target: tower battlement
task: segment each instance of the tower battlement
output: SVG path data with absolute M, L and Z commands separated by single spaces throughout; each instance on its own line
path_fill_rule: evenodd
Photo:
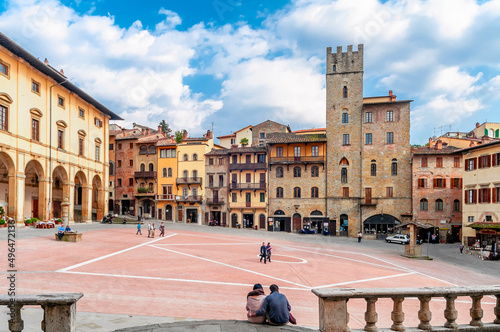
M 342 46 L 337 46 L 337 50 L 336 53 L 332 53 L 332 47 L 327 47 L 327 55 L 326 53 L 327 67 L 326 74 L 334 74 L 356 72 L 363 71 L 363 44 L 358 44 L 358 51 L 353 51 L 353 46 L 348 44 L 347 48 L 347 52 L 343 52 Z

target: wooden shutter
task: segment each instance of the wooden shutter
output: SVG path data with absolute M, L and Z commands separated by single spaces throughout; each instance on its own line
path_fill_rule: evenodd
M 465 171 L 468 171 L 469 169 L 469 159 L 467 159 L 466 158 L 465 163 L 464 167 L 465 165 Z
M 446 188 L 446 179 L 443 179 L 443 184 L 442 188 Z
M 460 190 L 462 187 L 462 183 L 463 179 L 461 178 L 459 178 L 459 186 Z
M 500 138 L 500 129 L 496 129 L 495 132 L 495 138 Z
M 496 203 L 497 199 L 496 194 L 496 188 L 492 188 L 492 202 L 495 203 Z
M 473 158 L 474 169 L 477 169 L 478 158 Z
M 497 164 L 497 156 L 498 155 L 494 154 L 492 156 L 492 166 L 496 166 Z
M 486 195 L 487 197 L 486 203 L 487 201 L 487 203 L 491 203 L 491 188 L 488 188 L 486 191 L 487 195 Z
M 474 189 L 472 191 L 472 203 L 475 204 L 477 203 L 477 191 L 478 190 Z
M 433 188 L 436 188 L 437 186 L 437 179 L 433 179 Z
M 487 166 L 490 167 L 491 167 L 491 155 L 488 155 L 487 158 Z

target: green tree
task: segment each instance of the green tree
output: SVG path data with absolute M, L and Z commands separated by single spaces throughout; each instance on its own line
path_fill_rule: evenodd
M 159 124 L 159 127 L 160 125 L 162 129 L 160 130 L 165 133 L 166 133 L 167 136 L 170 136 L 172 132 L 172 130 L 169 126 L 169 125 L 165 120 L 161 120 Z
M 248 140 L 247 138 L 243 138 L 240 140 L 240 144 L 243 146 L 248 145 Z
M 182 140 L 184 131 L 186 130 L 183 129 L 181 130 L 179 130 L 175 131 L 174 136 L 177 143 L 178 143 Z

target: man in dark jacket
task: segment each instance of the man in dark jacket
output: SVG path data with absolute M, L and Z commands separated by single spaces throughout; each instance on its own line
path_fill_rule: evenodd
M 273 283 L 270 287 L 271 294 L 266 297 L 263 304 L 261 309 L 255 313 L 248 312 L 248 317 L 263 316 L 265 315 L 269 324 L 274 325 L 286 325 L 290 318 L 290 312 L 291 308 L 285 295 L 279 293 L 279 287 Z
M 260 249 L 260 261 L 261 263 L 263 258 L 264 259 L 264 263 L 266 264 L 267 252 L 266 246 L 264 241 Z

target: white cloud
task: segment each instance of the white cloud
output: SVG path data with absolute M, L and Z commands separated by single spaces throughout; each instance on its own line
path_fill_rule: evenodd
M 173 11 L 162 8 L 161 8 L 158 14 L 162 14 L 166 15 L 166 16 L 165 20 L 157 24 L 155 30 L 158 32 L 162 32 L 170 30 L 183 23 L 179 15 Z

